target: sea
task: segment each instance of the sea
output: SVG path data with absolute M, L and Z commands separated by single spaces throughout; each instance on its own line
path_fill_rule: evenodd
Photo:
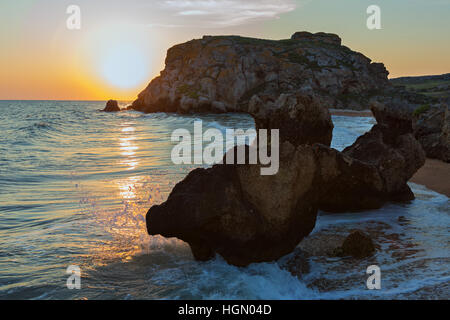
M 254 129 L 254 119 L 243 114 L 201 115 L 145 114 L 133 111 L 106 113 L 98 111 L 105 106 L 105 101 L 0 101 L 0 299 L 285 299 L 289 300 L 324 299 L 450 299 L 450 199 L 420 185 L 410 184 L 417 200 L 403 204 L 390 203 L 378 210 L 356 213 L 331 214 L 319 212 L 316 228 L 308 238 L 330 242 L 334 236 L 344 236 L 354 229 L 366 230 L 374 236 L 378 249 L 373 257 L 359 260 L 312 254 L 305 258 L 310 270 L 299 275 L 290 274 L 284 263 L 289 256 L 273 262 L 252 264 L 244 268 L 229 265 L 219 256 L 208 262 L 195 262 L 187 244 L 180 240 L 147 235 L 144 216 L 150 207 L 165 201 L 173 187 L 198 165 L 174 165 L 170 157 L 175 143 L 170 140 L 174 130 L 184 128 L 192 131 L 195 121 L 202 120 L 204 128 L 215 128 L 224 132 L 228 128 Z M 374 126 L 375 119 L 367 117 L 332 116 L 335 125 L 332 146 L 340 151 Z M 380 271 L 381 289 L 369 291 L 367 267 L 377 265 Z M 74 266 L 81 271 L 80 288 L 67 286 Z M 122 108 L 129 103 L 121 102 Z

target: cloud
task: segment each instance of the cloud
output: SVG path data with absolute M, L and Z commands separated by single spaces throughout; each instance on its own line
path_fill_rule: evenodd
M 176 23 L 187 26 L 204 27 L 221 27 L 234 26 L 266 20 L 277 19 L 282 14 L 290 12 L 296 9 L 296 3 L 292 0 L 197 0 L 160 0 L 158 6 L 165 14 L 166 20 L 178 21 Z M 168 25 L 174 25 L 169 22 Z

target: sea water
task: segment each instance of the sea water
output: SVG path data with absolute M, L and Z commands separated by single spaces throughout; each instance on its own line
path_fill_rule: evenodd
M 310 237 L 325 235 L 347 235 L 354 227 L 379 233 L 375 257 L 361 260 L 315 256 L 308 257 L 310 272 L 300 277 L 293 276 L 282 267 L 282 261 L 253 264 L 245 268 L 230 266 L 219 256 L 208 262 L 195 262 L 187 244 L 179 240 L 146 235 L 145 215 L 150 206 L 164 202 L 173 187 L 196 166 L 174 166 L 170 158 L 172 148 L 171 135 L 175 129 L 184 128 L 192 130 L 195 120 L 202 120 L 205 128 L 217 128 L 225 132 L 226 128 L 254 128 L 254 122 L 249 116 L 236 114 L 218 115 L 194 115 L 144 114 L 132 111 L 117 113 L 99 113 L 105 102 L 0 101 L 0 299 L 359 299 L 379 299 L 450 298 L 449 238 L 450 212 L 448 198 L 415 184 L 410 184 L 418 199 L 408 204 L 388 204 L 381 209 L 367 212 L 335 214 L 319 213 L 316 227 Z M 369 130 L 374 123 L 373 118 L 334 116 L 333 147 L 340 150 L 354 142 L 357 137 Z M 366 286 L 366 268 L 374 263 L 381 268 L 382 290 L 368 290 Z M 81 289 L 69 290 L 65 284 L 69 275 L 65 272 L 70 264 L 81 268 Z

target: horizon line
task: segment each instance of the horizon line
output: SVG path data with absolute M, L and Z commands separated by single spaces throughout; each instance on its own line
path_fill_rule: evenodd
M 119 99 L 118 100 L 116 99 L 0 99 L 0 101 L 64 101 L 69 102 L 73 101 L 84 102 L 103 102 L 111 100 L 115 100 L 119 102 L 128 102 L 136 100 L 136 99 L 123 100 Z
M 12 99 L 6 99 L 0 98 L 0 101 L 69 101 L 90 102 L 101 102 L 111 100 L 111 99 L 112 98 L 100 99 L 33 99 L 35 98 L 27 99 L 14 98 Z M 409 75 L 390 77 L 392 76 L 388 75 L 388 80 L 392 80 L 396 79 L 405 78 L 428 77 L 450 75 L 450 71 L 445 73 L 431 74 Z M 116 100 L 119 102 L 131 102 L 136 100 L 138 98 L 133 98 L 129 99 L 112 99 L 112 100 Z

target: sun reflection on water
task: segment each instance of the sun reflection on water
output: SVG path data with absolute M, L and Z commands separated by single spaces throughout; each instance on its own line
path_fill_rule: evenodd
M 160 135 L 147 128 L 143 128 L 134 120 L 124 122 L 114 129 L 115 142 L 114 154 L 117 158 L 116 167 L 113 168 L 112 179 L 101 181 L 97 181 L 90 187 L 91 193 L 86 196 L 87 211 L 92 213 L 92 227 L 99 228 L 104 237 L 93 240 L 96 244 L 89 248 L 89 264 L 97 266 L 109 264 L 114 261 L 126 262 L 136 256 L 158 250 L 168 240 L 160 241 L 158 237 L 150 237 L 147 232 L 145 215 L 150 208 L 166 200 L 174 185 L 196 166 L 165 169 L 170 162 L 170 139 L 160 139 Z M 178 240 L 176 245 L 185 246 L 184 242 Z M 97 197 L 101 198 L 103 202 L 96 202 Z M 135 171 L 138 167 L 141 171 Z
M 119 192 L 111 195 L 113 198 L 121 200 L 122 204 L 115 208 L 111 208 L 95 207 L 95 224 L 106 231 L 110 238 L 97 240 L 99 243 L 91 248 L 91 261 L 95 266 L 105 265 L 113 261 L 129 261 L 133 257 L 147 251 L 146 247 L 148 242 L 148 235 L 146 231 L 145 216 L 148 209 L 153 203 L 150 193 L 154 191 L 147 187 L 149 178 L 145 176 L 133 176 L 115 180 L 111 186 L 105 185 L 105 189 L 114 188 Z
M 136 197 L 136 190 L 140 187 L 142 186 L 142 177 L 136 177 L 131 177 L 124 180 L 119 180 L 117 184 L 118 184 L 119 190 L 121 196 L 124 200 L 135 199 Z
M 135 130 L 135 128 L 133 127 L 123 127 L 121 131 L 125 133 L 126 132 L 134 132 Z
M 144 250 L 145 243 L 148 238 L 145 225 L 145 214 L 152 203 L 151 196 L 147 195 L 150 191 L 145 186 L 147 177 L 143 176 L 133 176 L 115 180 L 113 184 L 108 187 L 116 187 L 118 191 L 118 198 L 123 202 L 123 208 L 118 210 L 98 210 L 96 216 L 97 222 L 104 227 L 111 238 L 103 240 L 103 244 L 94 248 L 93 257 L 97 265 L 103 265 L 109 261 L 118 259 L 122 261 L 127 261 Z M 124 166 L 124 170 L 130 171 L 136 169 L 140 163 L 137 153 L 140 148 L 137 143 L 136 130 L 133 123 L 125 123 L 119 129 L 118 143 L 120 158 L 119 163 Z
M 120 137 L 119 142 L 121 153 L 121 155 L 125 157 L 120 163 L 123 165 L 127 166 L 126 170 L 130 171 L 135 169 L 139 166 L 139 162 L 135 153 L 139 150 L 139 146 L 134 143 L 137 139 L 136 136 L 132 135 L 136 130 L 130 123 L 126 123 L 124 127 L 121 129 L 121 133 L 125 134 L 125 137 Z

